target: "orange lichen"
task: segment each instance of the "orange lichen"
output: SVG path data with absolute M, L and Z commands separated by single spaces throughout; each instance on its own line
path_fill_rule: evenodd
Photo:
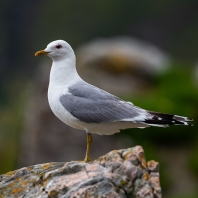
M 45 164 L 41 167 L 44 169 L 48 169 L 50 166 L 50 164 Z
M 27 167 L 28 172 L 29 171 L 33 169 L 33 167 L 31 166 L 29 167 Z
M 158 162 L 157 162 L 153 160 L 149 161 L 147 163 L 148 168 L 151 169 L 152 169 L 158 166 Z
M 25 185 L 25 187 L 28 183 L 28 181 L 24 181 L 23 180 L 22 185 Z
M 139 152 L 139 156 L 138 156 L 141 163 L 142 167 L 147 168 L 147 165 L 144 154 L 142 151 L 140 154 Z
M 149 180 L 149 178 L 150 178 L 148 173 L 145 172 L 143 175 L 143 178 L 147 180 Z
M 14 171 L 9 171 L 11 172 L 7 172 L 5 175 L 9 177 L 10 176 L 14 174 L 16 172 Z
M 12 193 L 18 193 L 23 189 L 20 187 L 18 188 L 16 188 L 12 190 Z

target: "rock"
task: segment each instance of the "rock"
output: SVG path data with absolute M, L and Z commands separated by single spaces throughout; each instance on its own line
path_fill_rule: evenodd
M 129 72 L 131 67 L 136 67 L 144 71 L 150 75 L 154 75 L 162 72 L 168 69 L 168 65 L 170 64 L 170 59 L 167 54 L 166 54 L 161 50 L 155 46 L 146 42 L 130 37 L 113 37 L 115 38 L 104 39 L 106 38 L 97 39 L 82 46 L 77 49 L 77 60 L 80 64 L 82 66 L 88 65 L 95 62 L 95 67 L 99 61 L 106 60 L 108 64 L 106 69 L 109 69 L 119 73 L 125 72 Z M 110 63 L 114 65 L 112 68 Z
M 161 198 L 161 189 L 159 181 L 159 167 L 157 162 L 153 161 L 146 162 L 144 155 L 144 151 L 140 145 L 135 147 L 126 149 L 112 151 L 96 160 L 89 163 L 85 163 L 80 161 L 64 162 L 55 162 L 36 165 L 19 169 L 20 170 L 12 171 L 0 176 L 0 197 L 9 198 L 19 197 L 28 198 L 34 197 L 45 198 L 49 197 L 54 198 L 87 197 L 91 198 L 100 197 L 125 198 L 129 197 L 144 198 Z
M 81 77 L 91 84 L 101 88 L 115 95 L 122 97 L 126 97 L 126 95 L 143 93 L 144 92 L 152 89 L 154 85 L 153 80 L 159 75 L 167 71 L 170 67 L 171 60 L 169 56 L 160 49 L 153 45 L 135 38 L 129 37 L 113 37 L 111 38 L 102 38 L 91 41 L 80 46 L 75 50 L 76 54 L 77 65 L 77 69 Z

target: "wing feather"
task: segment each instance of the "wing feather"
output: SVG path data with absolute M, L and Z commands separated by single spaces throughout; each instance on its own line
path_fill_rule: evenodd
M 128 103 L 117 97 L 91 85 L 84 83 L 83 85 L 82 83 L 78 85 L 75 85 L 69 89 L 69 93 L 61 96 L 60 101 L 66 110 L 70 112 L 73 116 L 82 121 L 88 123 L 93 123 L 110 122 L 121 121 L 127 119 L 132 119 L 136 117 L 140 116 L 143 111 L 146 112 L 145 110 L 135 107 L 132 103 Z

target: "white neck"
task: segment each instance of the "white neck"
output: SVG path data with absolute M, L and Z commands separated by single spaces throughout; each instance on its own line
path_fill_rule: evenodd
M 62 59 L 58 60 L 53 60 L 53 62 L 50 74 L 50 83 L 49 85 L 55 86 L 57 87 L 62 86 L 66 86 L 71 84 L 79 79 L 79 80 L 81 79 L 78 74 L 76 70 L 76 62 L 75 55 L 71 57 L 70 58 L 66 57 Z

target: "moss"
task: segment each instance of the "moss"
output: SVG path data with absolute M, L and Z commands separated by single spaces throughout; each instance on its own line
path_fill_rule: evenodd
M 120 185 L 121 188 L 129 184 L 129 181 L 127 180 L 121 180 Z

